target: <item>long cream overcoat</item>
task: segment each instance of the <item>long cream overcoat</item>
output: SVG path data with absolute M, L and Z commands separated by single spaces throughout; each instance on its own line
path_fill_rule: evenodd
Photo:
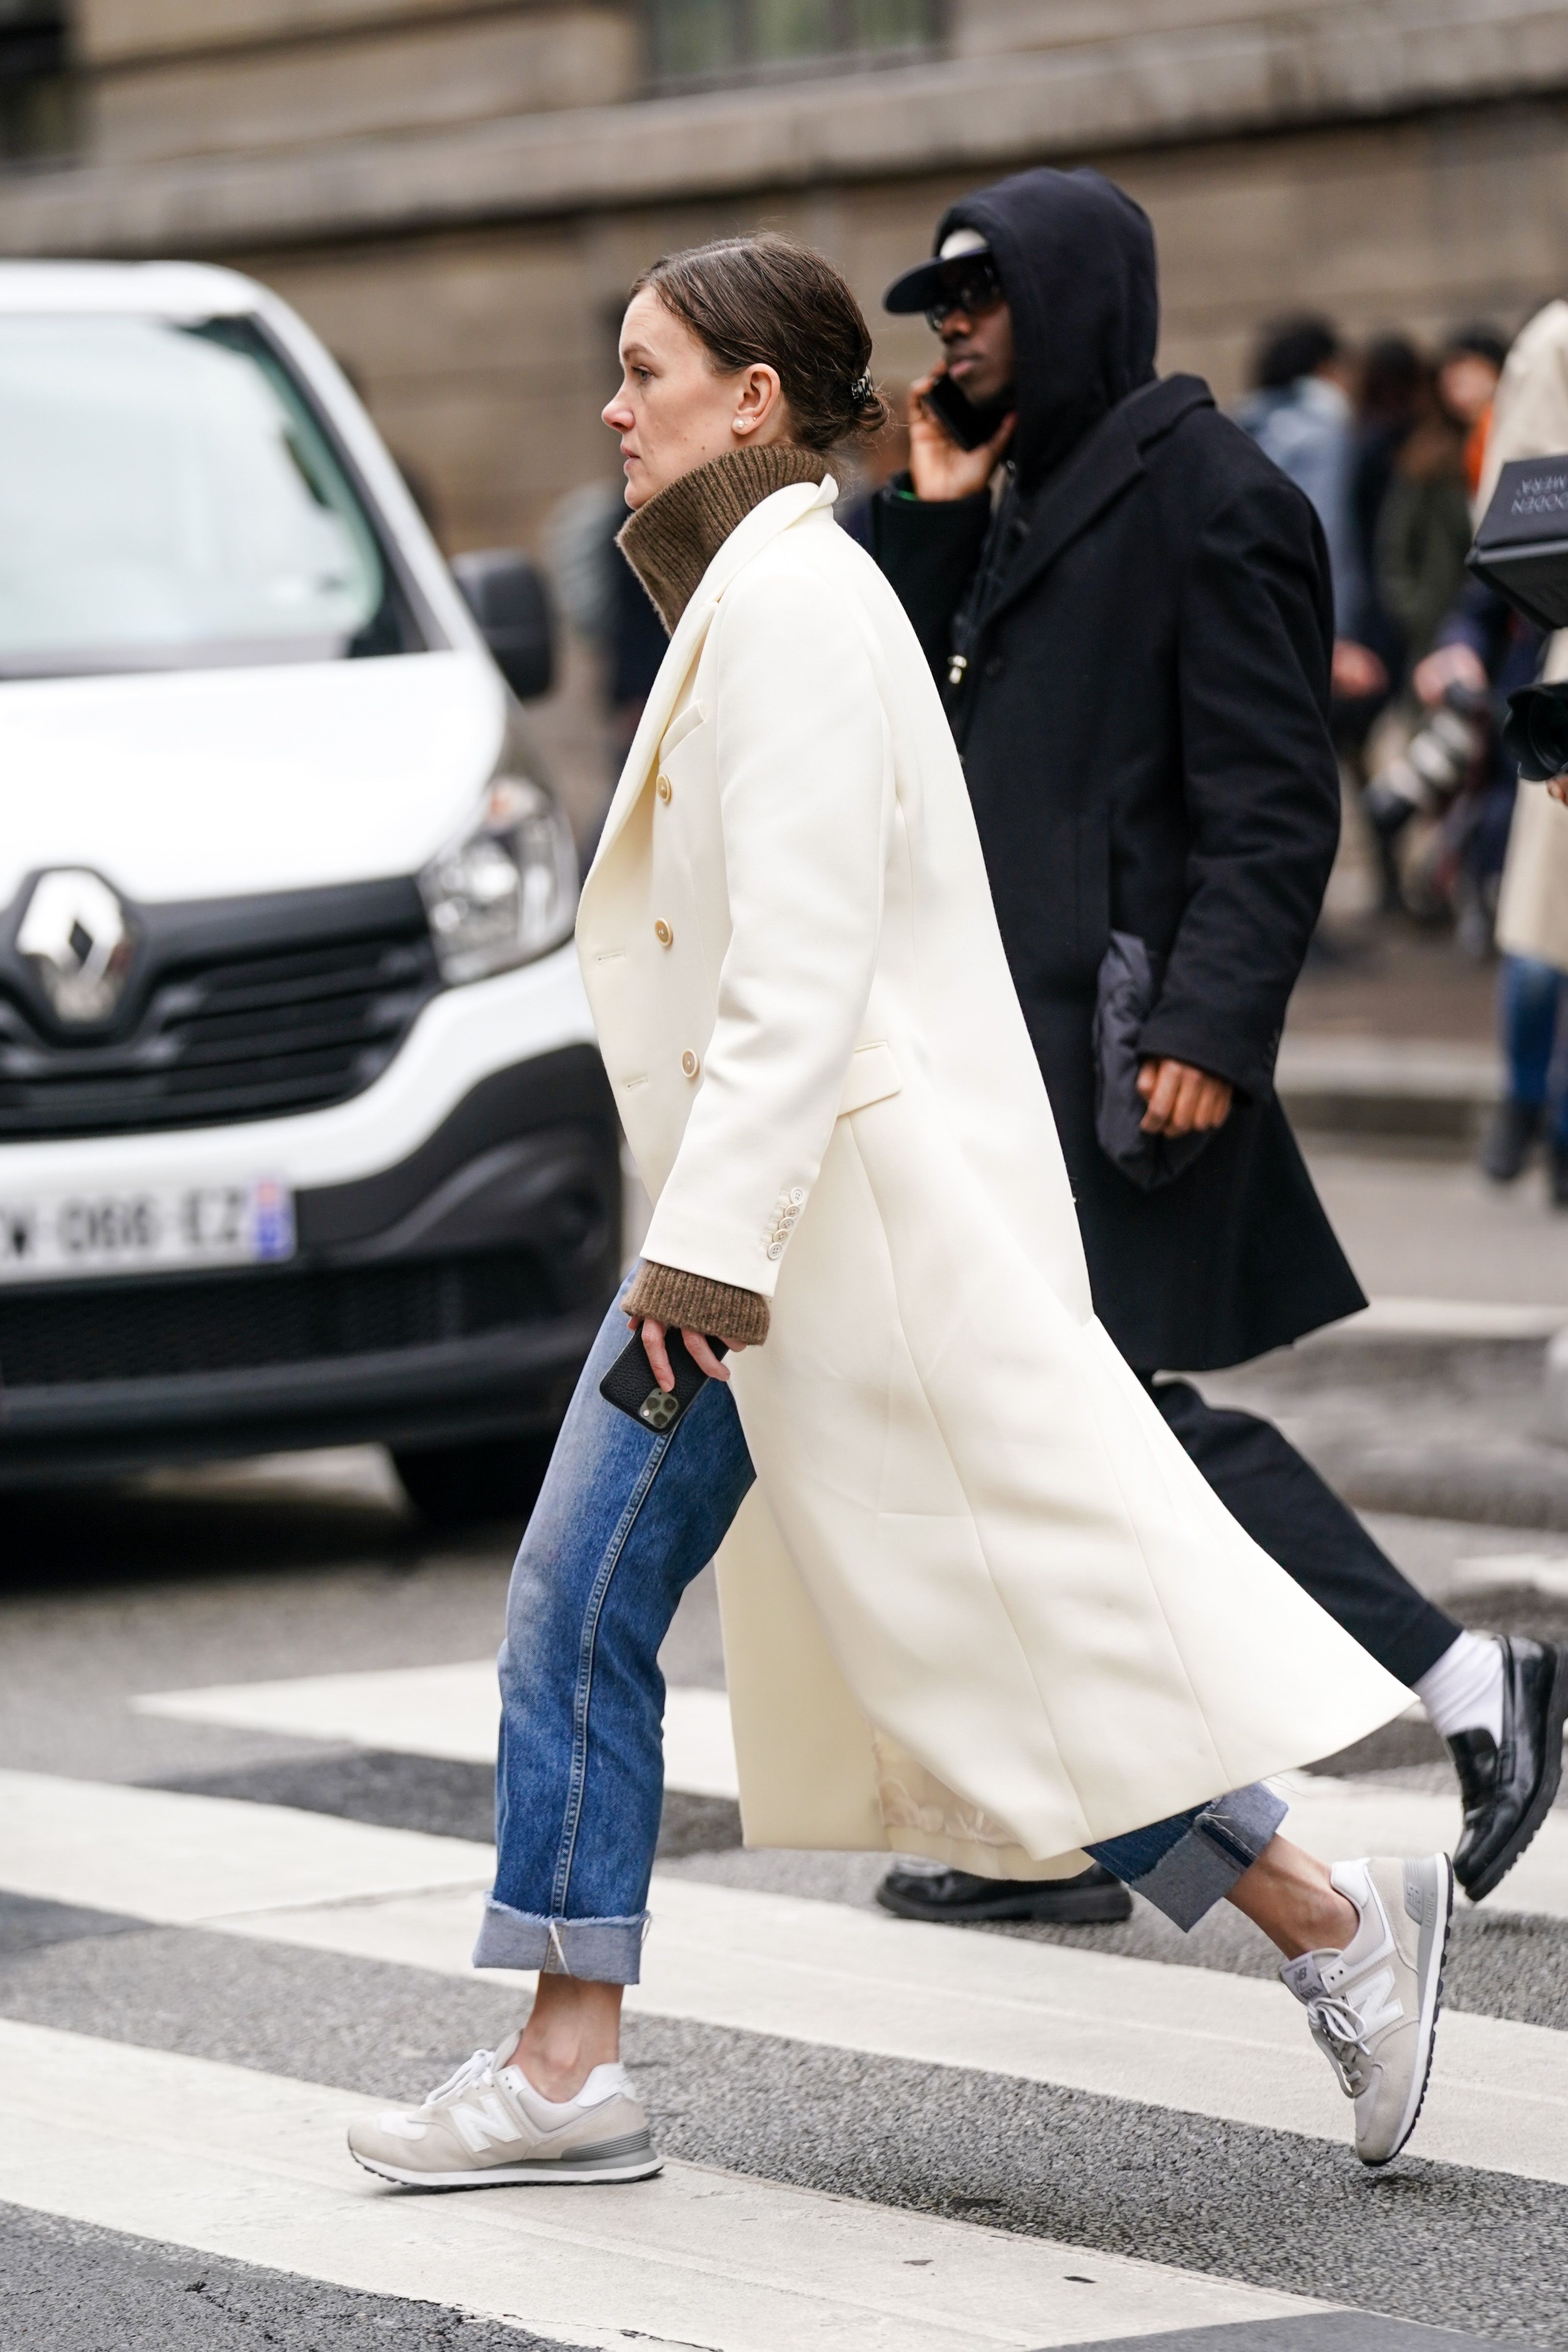
M 1093 1317 L 1073 1207 L 1048 1103 L 1000 943 L 965 782 L 941 704 L 904 613 L 872 561 L 832 520 L 833 484 L 789 486 L 758 506 L 721 548 L 676 629 L 612 805 L 578 920 L 579 950 L 609 1075 L 653 1211 L 648 1257 L 773 1297 L 771 1336 L 734 1361 L 734 1392 L 758 1477 L 718 1563 L 746 1832 L 750 1843 L 923 1852 L 995 1876 L 1076 1869 L 1082 1846 L 1333 1750 L 1399 1712 L 1408 1696 L 1243 1534 L 1192 1465 Z
M 1498 942 L 1507 952 L 1539 959 L 1568 971 L 1568 808 L 1549 796 L 1542 786 L 1521 782 L 1511 824 L 1497 918 Z M 1489 502 L 1504 462 L 1568 452 L 1568 302 L 1552 301 L 1528 322 L 1512 347 L 1498 390 L 1477 506 L 1478 520 Z M 1542 676 L 1554 682 L 1568 677 L 1568 632 L 1557 632 L 1549 642 Z

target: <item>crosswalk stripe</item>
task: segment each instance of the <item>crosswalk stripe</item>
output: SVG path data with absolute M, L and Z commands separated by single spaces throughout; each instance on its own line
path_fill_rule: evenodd
M 172 1719 L 488 1764 L 496 1761 L 499 1705 L 495 1661 L 490 1659 L 459 1664 L 382 1670 L 147 1694 L 131 1700 L 134 1710 Z M 665 1785 L 686 1793 L 735 1798 L 738 1786 L 727 1698 L 721 1690 L 674 1687 L 667 1692 L 664 1722 Z
M 145 1695 L 131 1703 L 141 1711 L 188 1721 L 494 1764 L 498 1704 L 494 1662 L 486 1660 L 455 1665 L 365 1672 Z M 1364 1853 L 1450 1851 L 1460 1828 L 1457 1792 L 1439 1796 L 1382 1782 L 1351 1781 L 1302 1772 L 1283 1777 L 1279 1784 L 1292 1806 L 1287 1833 L 1326 1858 Z M 664 1726 L 666 1782 L 671 1789 L 705 1795 L 735 1797 L 737 1783 L 727 1696 L 721 1691 L 673 1687 L 667 1693 Z M 1490 1907 L 1568 1919 L 1568 1813 L 1555 1812 L 1548 1820 Z
M 739 1890 L 660 1873 L 653 1897 L 655 1925 L 632 2004 L 654 2013 L 894 2057 L 982 2070 L 1343 2143 L 1349 2115 L 1289 1995 L 1268 1980 L 900 1922 L 843 1906 Z M 467 1976 L 485 1848 L 257 1805 L 0 1774 L 0 1882 L 57 1900 L 208 1926 L 260 1938 Z M 1416 2152 L 1475 2168 L 1568 2183 L 1568 2035 L 1512 2021 L 1449 2013 Z M 412 1846 L 401 1891 L 386 1892 L 388 1839 Z M 319 1882 L 328 1860 L 340 1877 L 324 1899 Z M 205 1857 L 214 1873 L 199 1903 Z
M 487 1845 L 248 1802 L 0 1770 L 0 1884 L 19 1894 L 178 1924 L 285 1906 L 355 1901 L 395 1892 L 451 1886 L 478 1888 L 489 1885 L 495 1855 Z
M 434 2301 L 597 2348 L 700 2342 L 718 2352 L 973 2352 L 976 2346 L 1046 2347 L 1321 2312 L 1333 2306 L 1175 2269 L 683 2165 L 636 2189 L 533 2188 L 422 2199 L 382 2188 L 354 2169 L 341 2147 L 344 2121 L 366 2103 L 341 2092 L 200 2059 L 128 2047 L 42 2028 L 0 2021 L 0 2197 L 28 2208 L 348 2286 Z

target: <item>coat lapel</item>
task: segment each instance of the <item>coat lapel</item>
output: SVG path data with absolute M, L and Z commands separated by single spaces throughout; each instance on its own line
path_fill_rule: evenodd
M 676 626 L 654 681 L 606 816 L 593 866 L 597 867 L 626 823 L 653 772 L 655 755 L 685 679 L 701 647 L 721 596 L 739 570 L 783 530 L 821 507 L 832 507 L 839 491 L 831 476 L 818 485 L 799 482 L 769 495 L 744 519 L 717 551 Z
M 1207 386 L 1196 377 L 1176 376 L 1142 389 L 1119 404 L 1089 435 L 1041 499 L 1027 536 L 978 623 L 983 627 L 1023 594 L 1041 574 L 1144 470 L 1142 450 L 1194 407 L 1213 404 Z

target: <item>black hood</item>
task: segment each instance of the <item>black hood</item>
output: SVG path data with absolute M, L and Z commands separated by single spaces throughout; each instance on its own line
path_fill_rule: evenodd
M 1142 208 L 1101 174 L 1088 168 L 1067 172 L 1040 167 L 1011 177 L 955 203 L 938 226 L 934 251 L 955 227 L 970 226 L 988 239 L 1012 317 L 1017 354 L 1018 421 L 1012 450 L 1022 487 L 1032 488 L 1055 467 L 1091 426 L 1127 394 L 1154 379 L 1159 314 L 1156 261 L 1152 226 Z

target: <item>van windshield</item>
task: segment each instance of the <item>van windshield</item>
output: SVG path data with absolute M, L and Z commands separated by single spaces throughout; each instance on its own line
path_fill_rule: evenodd
M 421 642 L 367 512 L 313 410 L 277 352 L 251 322 L 226 318 L 191 325 L 141 317 L 67 315 L 0 318 L 0 678 L 332 659 L 418 649 Z

